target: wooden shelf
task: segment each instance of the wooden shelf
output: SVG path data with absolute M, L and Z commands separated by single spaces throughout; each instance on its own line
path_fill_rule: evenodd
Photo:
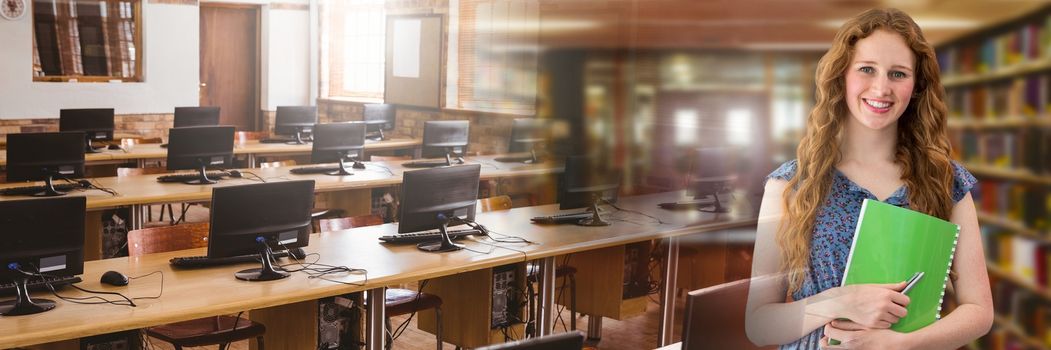
M 1041 59 L 1022 63 L 998 69 L 989 73 L 971 74 L 944 77 L 941 84 L 946 88 L 950 88 L 993 81 L 1010 78 L 1015 76 L 1035 73 L 1047 70 L 1051 70 L 1051 59 Z
M 972 163 L 964 163 L 965 168 L 976 175 L 1008 179 L 1047 185 L 1051 185 L 1051 176 L 1036 175 L 1027 170 L 1012 169 L 995 167 L 991 166 Z
M 948 121 L 947 126 L 952 129 L 968 129 L 983 130 L 992 129 L 1015 128 L 1031 126 L 1051 126 L 1051 116 L 1026 117 L 1022 116 L 1006 116 L 1008 117 L 988 118 L 981 119 L 973 117 L 951 118 Z
M 994 264 L 987 263 L 988 272 L 1000 278 L 1008 281 L 1018 286 L 1028 289 L 1034 294 L 1048 301 L 1051 301 L 1051 291 L 1014 275 L 1011 271 L 1006 271 Z
M 1003 317 L 994 314 L 994 322 L 997 326 L 1006 330 L 1010 333 L 1023 341 L 1027 347 L 1044 350 L 1048 350 L 1049 349 L 1044 343 L 1028 334 L 1017 325 Z
M 1028 227 L 1023 223 L 1013 220 L 1001 217 L 997 215 L 979 211 L 978 214 L 978 219 L 982 222 L 1008 229 L 1018 234 L 1028 237 L 1036 239 L 1042 242 L 1051 244 L 1051 239 L 1043 232 Z

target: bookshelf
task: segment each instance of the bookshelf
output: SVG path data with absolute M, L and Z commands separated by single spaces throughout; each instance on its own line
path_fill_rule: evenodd
M 981 30 L 936 47 L 949 114 L 948 127 L 955 158 L 980 180 L 974 194 L 988 266 L 996 316 L 993 329 L 987 336 L 969 345 L 969 349 L 1049 349 L 1051 329 L 1051 195 L 1051 6 L 1046 6 L 1025 16 Z

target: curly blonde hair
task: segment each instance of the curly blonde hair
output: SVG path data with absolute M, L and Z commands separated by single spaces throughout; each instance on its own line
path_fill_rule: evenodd
M 810 245 L 816 217 L 832 187 L 834 166 L 842 159 L 838 141 L 850 115 L 845 98 L 845 73 L 853 58 L 855 44 L 879 29 L 900 34 L 916 58 L 915 81 L 912 99 L 900 118 L 897 127 L 898 141 L 894 159 L 902 168 L 902 179 L 908 191 L 908 205 L 912 209 L 947 220 L 952 208 L 951 188 L 953 181 L 953 171 L 950 159 L 950 145 L 946 129 L 947 110 L 935 52 L 925 39 L 920 29 L 908 15 L 898 9 L 873 9 L 859 14 L 845 23 L 836 35 L 831 48 L 820 60 L 816 73 L 816 103 L 809 115 L 805 133 L 797 149 L 798 168 L 783 194 L 786 216 L 779 228 L 777 237 L 782 251 L 781 271 L 786 274 L 789 290 L 793 293 L 801 288 L 810 260 Z

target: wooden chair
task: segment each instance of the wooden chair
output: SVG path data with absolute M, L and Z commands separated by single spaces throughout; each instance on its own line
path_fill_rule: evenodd
M 683 325 L 683 349 L 695 349 L 699 348 L 712 349 L 775 349 L 771 346 L 761 347 L 755 346 L 747 337 L 745 329 L 745 318 L 747 299 L 749 293 L 750 279 L 743 279 L 689 292 L 687 299 Z
M 574 267 L 567 265 L 556 266 L 555 274 L 557 278 L 567 278 L 569 282 L 570 294 L 570 326 L 571 330 L 576 330 L 576 319 L 575 315 L 576 305 L 576 287 L 575 274 L 577 271 Z M 485 198 L 477 200 L 477 207 L 479 212 L 486 212 L 498 210 L 507 210 L 512 208 L 512 201 L 510 196 L 504 195 Z M 527 269 L 527 282 L 534 283 L 538 281 L 539 271 L 538 266 L 530 264 Z
M 387 345 L 391 346 L 390 334 L 393 330 L 390 319 L 392 317 L 434 308 L 437 322 L 436 333 L 437 349 L 442 350 L 442 315 L 441 311 L 442 299 L 436 295 L 427 293 L 418 293 L 412 290 L 397 288 L 387 288 L 385 295 L 385 311 L 388 340 Z M 324 231 L 337 231 L 357 227 L 383 224 L 382 217 L 372 214 L 348 218 L 326 219 L 320 220 L 320 225 Z
M 166 169 L 157 167 L 141 168 L 135 168 L 117 167 L 117 177 L 133 176 L 166 173 Z M 164 219 L 164 213 L 166 209 L 169 216 L 169 221 L 172 226 L 178 222 L 174 216 L 173 211 L 172 203 L 166 203 L 161 205 L 159 212 L 159 216 L 158 220 L 163 221 Z M 152 213 L 153 205 L 146 205 L 147 214 L 146 217 L 148 221 L 152 221 L 153 218 Z M 184 207 L 183 213 L 185 213 L 185 209 Z
M 264 325 L 247 319 L 226 315 L 221 315 L 145 328 L 147 335 L 172 344 L 176 350 L 180 350 L 184 347 L 193 347 L 209 345 L 218 345 L 221 350 L 225 349 L 232 342 L 255 338 L 259 349 L 264 349 L 263 336 L 266 330 Z M 142 229 L 128 232 L 129 257 L 139 256 L 145 254 L 203 247 L 207 246 L 208 223 L 189 224 Z

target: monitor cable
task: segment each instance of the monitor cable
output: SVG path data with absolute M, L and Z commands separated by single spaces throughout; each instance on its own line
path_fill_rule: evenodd
M 128 277 L 131 279 L 146 277 L 154 274 L 161 273 L 161 279 L 160 290 L 157 296 L 143 297 L 129 297 L 117 292 L 96 291 L 83 288 L 71 283 L 69 286 L 86 293 L 97 295 L 86 297 L 67 297 L 58 294 L 54 286 L 50 283 L 45 283 L 45 285 L 54 296 L 62 300 L 73 303 L 78 304 L 92 305 L 97 304 L 108 304 L 122 306 L 138 307 L 133 300 L 148 299 L 159 299 L 163 294 L 163 271 L 156 271 L 152 273 L 135 277 Z M 20 268 L 16 268 L 15 270 L 25 274 L 43 278 L 48 277 L 57 277 L 55 276 L 41 273 L 37 273 L 25 271 Z M 118 296 L 124 300 L 109 300 L 98 295 L 113 295 Z M 86 300 L 98 300 L 100 301 L 89 302 Z
M 302 261 L 290 254 L 289 257 L 295 262 L 276 266 L 288 272 L 302 272 L 307 275 L 311 279 L 315 278 L 335 283 L 356 286 L 365 286 L 368 282 L 368 272 L 366 269 L 352 268 L 345 266 L 337 266 L 318 263 L 321 257 L 319 253 L 311 253 L 306 255 Z M 353 274 L 363 274 L 364 280 L 360 282 L 346 282 L 324 277 L 325 276 L 338 273 Z M 301 267 L 297 269 L 288 269 L 287 266 L 297 265 Z M 305 261 L 312 256 L 317 258 L 312 262 Z M 282 247 L 288 250 L 287 246 L 282 245 Z
M 608 200 L 600 198 L 601 202 L 608 205 L 612 207 L 618 211 L 629 212 L 627 213 L 632 213 L 644 216 L 654 220 L 659 224 L 666 224 L 668 223 L 657 217 L 638 211 L 628 209 L 624 209 L 620 207 Z M 622 221 L 627 221 L 626 219 Z

